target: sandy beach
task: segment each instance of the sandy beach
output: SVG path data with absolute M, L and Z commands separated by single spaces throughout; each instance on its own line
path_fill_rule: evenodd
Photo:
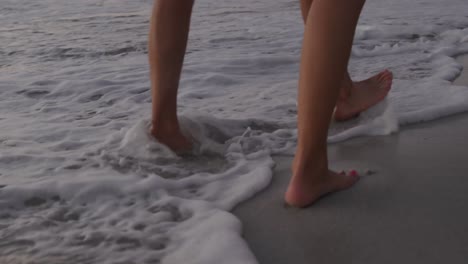
M 336 169 L 356 168 L 377 170 L 376 174 L 362 177 L 359 183 L 352 189 L 323 198 L 313 206 L 304 210 L 285 208 L 282 198 L 288 182 L 292 157 L 275 157 L 276 167 L 273 181 L 267 189 L 233 211 L 243 221 L 245 238 L 260 263 L 282 264 L 323 263 L 464 263 L 468 257 L 468 144 L 467 140 L 468 124 L 468 114 L 462 114 L 431 122 L 403 127 L 399 133 L 390 136 L 358 138 L 329 146 L 330 165 Z M 468 71 L 464 70 L 454 83 L 468 86 Z M 457 58 L 468 70 L 468 55 Z

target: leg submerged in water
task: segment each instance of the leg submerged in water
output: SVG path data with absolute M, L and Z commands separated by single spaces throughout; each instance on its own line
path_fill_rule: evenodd
M 311 5 L 308 12 L 308 16 L 305 28 L 301 60 L 298 100 L 299 105 L 298 114 L 298 144 L 292 170 L 292 176 L 284 198 L 289 205 L 303 207 L 310 205 L 325 194 L 350 187 L 357 181 L 359 177 L 342 175 L 333 172 L 328 169 L 327 147 L 327 135 L 329 123 L 334 108 L 337 102 L 343 78 L 345 74 L 357 22 L 365 0 L 315 0 Z
M 191 142 L 182 134 L 177 116 L 177 93 L 187 42 L 193 3 L 193 0 L 176 1 L 172 0 L 158 0 L 154 4 L 148 43 L 149 49 L 149 59 L 151 74 L 152 98 L 152 124 L 151 133 L 156 139 L 176 152 L 183 152 L 191 149 Z

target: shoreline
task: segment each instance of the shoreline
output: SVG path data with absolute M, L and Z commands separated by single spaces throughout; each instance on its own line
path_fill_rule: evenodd
M 272 182 L 269 187 L 250 200 L 238 206 L 233 212 L 243 222 L 245 238 L 260 264 L 273 263 L 277 264 L 288 263 L 302 264 L 314 263 L 463 263 L 468 257 L 468 176 L 468 143 L 465 138 L 468 131 L 468 113 L 451 116 L 424 123 L 405 126 L 399 133 L 387 136 L 355 138 L 338 144 L 329 145 L 329 159 L 332 168 L 341 169 L 356 167 L 360 169 L 369 168 L 377 171 L 375 175 L 365 176 L 351 189 L 325 197 L 311 207 L 301 210 L 283 207 L 283 194 L 289 181 L 291 157 L 275 157 L 276 166 Z M 456 58 L 465 68 L 453 84 L 468 86 L 468 55 Z

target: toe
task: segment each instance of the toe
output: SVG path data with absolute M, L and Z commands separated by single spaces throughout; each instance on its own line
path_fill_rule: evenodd
M 359 179 L 359 177 L 356 173 L 356 175 L 344 175 L 346 176 L 341 175 L 337 175 L 337 177 L 334 182 L 332 189 L 334 189 L 331 191 L 335 191 L 347 189 L 354 185 Z
M 389 91 L 391 87 L 393 78 L 393 74 L 390 71 L 386 70 L 379 75 L 378 82 L 378 86 L 384 90 L 387 91 Z
M 387 81 L 391 82 L 393 78 L 393 74 L 392 72 L 387 70 L 386 73 L 386 75 L 385 76 Z

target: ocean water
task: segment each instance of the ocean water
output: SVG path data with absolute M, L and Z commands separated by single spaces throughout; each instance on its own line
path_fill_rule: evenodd
M 296 94 L 300 49 L 303 28 L 297 1 L 282 0 L 197 1 L 179 96 L 179 111 L 184 129 L 197 140 L 194 154 L 179 157 L 150 137 L 147 132 L 151 104 L 146 53 L 148 24 L 152 1 L 107 0 L 45 1 L 0 0 L 0 263 L 201 263 L 256 263 L 255 257 L 241 237 L 241 223 L 228 211 L 270 184 L 273 166 L 272 154 L 292 154 L 296 143 Z M 468 87 L 451 85 L 462 69 L 453 57 L 468 52 L 468 3 L 464 0 L 392 0 L 368 0 L 358 27 L 349 70 L 355 79 L 361 79 L 387 68 L 394 72 L 395 82 L 388 99 L 349 122 L 332 125 L 329 139 L 331 143 L 357 136 L 384 135 L 397 132 L 401 125 L 431 120 L 468 110 Z

